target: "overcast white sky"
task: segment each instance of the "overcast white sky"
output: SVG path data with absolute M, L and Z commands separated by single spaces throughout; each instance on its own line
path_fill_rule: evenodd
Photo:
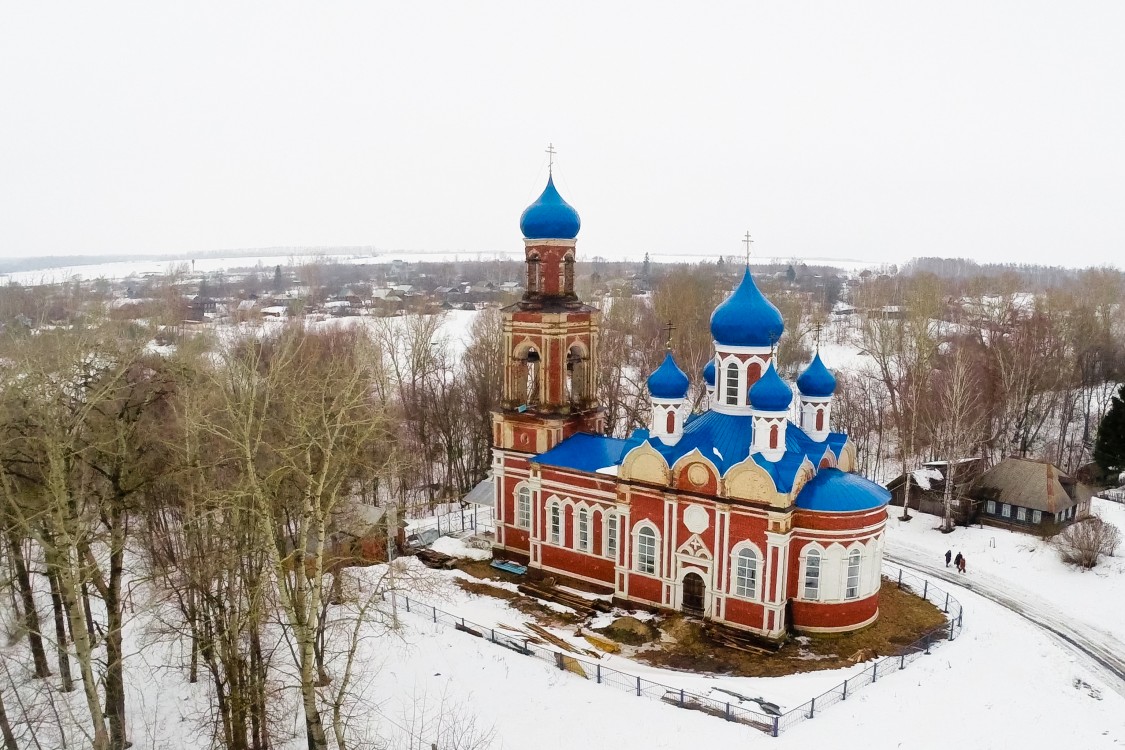
M 738 254 L 745 229 L 754 234 L 759 255 L 898 261 L 921 255 L 1084 265 L 1118 263 L 1125 246 L 1125 3 L 1119 2 L 577 2 L 193 3 L 4 3 L 0 8 L 0 255 L 193 251 L 274 246 L 372 245 L 388 249 L 492 251 L 521 249 L 517 217 L 543 186 L 549 140 L 559 151 L 556 173 L 560 191 L 581 213 L 580 254 L 611 257 L 642 252 Z

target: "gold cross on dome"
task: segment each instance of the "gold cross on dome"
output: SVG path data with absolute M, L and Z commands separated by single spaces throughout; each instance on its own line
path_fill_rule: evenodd
M 753 241 L 749 232 L 747 230 L 743 241 L 746 246 L 746 263 L 748 267 L 749 261 L 751 250 L 751 246 Z
M 555 148 L 553 147 L 553 143 L 550 143 L 545 151 L 549 156 L 549 172 L 553 171 L 553 158 L 557 152 Z
M 672 333 L 676 328 L 671 321 L 668 321 L 664 328 L 666 332 L 666 347 L 669 351 L 671 349 L 672 341 Z
M 815 325 L 815 331 L 817 352 L 819 352 L 819 348 L 821 341 L 821 334 L 822 326 L 820 320 Z

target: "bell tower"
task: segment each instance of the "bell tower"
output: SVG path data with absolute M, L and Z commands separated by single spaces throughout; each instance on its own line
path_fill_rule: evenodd
M 525 244 L 526 290 L 521 300 L 503 309 L 505 368 L 500 412 L 493 412 L 493 447 L 533 454 L 545 452 L 576 432 L 603 432 L 605 420 L 596 398 L 599 310 L 580 301 L 574 291 L 576 238 L 581 223 L 577 212 L 561 198 L 550 175 L 543 193 L 522 215 L 520 224 Z

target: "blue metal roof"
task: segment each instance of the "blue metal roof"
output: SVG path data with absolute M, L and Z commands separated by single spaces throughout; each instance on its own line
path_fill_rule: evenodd
M 826 512 L 853 512 L 873 510 L 885 506 L 890 500 L 890 494 L 885 488 L 857 474 L 847 473 L 835 468 L 823 468 L 802 489 L 796 499 L 797 507 L 808 510 Z
M 826 367 L 817 353 L 810 364 L 797 379 L 796 383 L 801 394 L 813 397 L 828 397 L 834 394 L 837 383 L 835 376 Z
M 728 298 L 713 311 L 710 324 L 712 335 L 715 341 L 722 345 L 735 346 L 769 347 L 779 340 L 783 331 L 783 319 L 778 309 L 763 296 L 755 285 L 748 265 L 740 284 Z
M 603 468 L 616 465 L 620 462 L 627 440 L 585 433 L 576 433 L 553 448 L 533 458 L 531 462 L 552 466 L 574 469 L 591 473 Z
M 749 394 L 751 406 L 757 410 L 775 412 L 787 411 L 793 399 L 793 394 L 789 385 L 783 381 L 777 372 L 771 360 L 765 372 L 750 389 Z
M 574 239 L 580 228 L 580 218 L 576 210 L 565 201 L 558 192 L 553 183 L 553 176 L 549 176 L 548 182 L 540 197 L 521 214 L 520 227 L 524 237 L 530 239 Z
M 656 398 L 665 399 L 682 399 L 686 396 L 690 384 L 687 376 L 677 365 L 670 351 L 666 355 L 663 362 L 647 379 L 647 384 L 651 395 Z

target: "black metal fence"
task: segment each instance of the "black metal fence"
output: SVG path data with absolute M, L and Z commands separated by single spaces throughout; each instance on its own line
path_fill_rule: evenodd
M 420 534 L 427 531 L 436 530 L 438 536 L 468 532 L 480 533 L 494 530 L 494 509 L 490 506 L 481 506 L 473 504 L 434 517 L 423 522 L 415 521 L 409 521 L 408 534 Z
M 929 653 L 941 640 L 952 640 L 960 634 L 963 616 L 961 604 L 947 592 L 900 568 L 884 564 L 884 579 L 909 590 L 943 609 L 948 618 L 947 622 L 896 653 L 873 662 L 868 668 L 831 689 L 784 713 L 768 710 L 755 701 L 753 709 L 733 695 L 727 700 L 691 692 L 606 667 L 598 662 L 585 657 L 548 648 L 534 642 L 532 635 L 503 628 L 483 626 L 397 593 L 393 594 L 396 604 L 408 612 L 509 649 L 522 655 L 537 658 L 558 669 L 625 692 L 662 701 L 680 708 L 699 711 L 730 721 L 748 725 L 776 737 L 781 732 L 803 721 L 814 718 L 819 712 L 847 698 L 855 692 L 904 668 L 919 657 Z

